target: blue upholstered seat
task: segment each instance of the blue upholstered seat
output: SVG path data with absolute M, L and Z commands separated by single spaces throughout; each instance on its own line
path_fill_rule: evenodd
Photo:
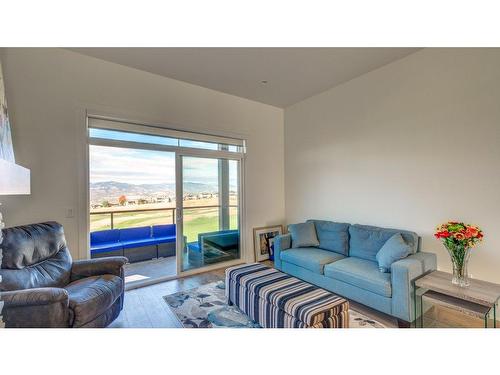
M 330 251 L 317 248 L 294 248 L 281 252 L 281 260 L 307 269 L 318 274 L 323 274 L 323 269 L 325 265 L 345 258 L 343 255 Z
M 195 251 L 193 252 L 201 253 L 201 250 L 198 241 L 195 242 L 187 243 L 187 246 L 190 251 Z
M 136 248 L 149 247 L 169 243 L 175 243 L 176 239 L 176 228 L 175 224 L 148 226 L 133 228 L 129 228 L 108 230 L 91 232 L 91 255 L 96 257 L 113 255 L 124 250 L 127 257 L 135 259 L 134 261 L 145 260 L 158 256 L 158 253 L 153 254 L 153 250 L 151 248 L 139 250 L 144 252 L 143 259 L 137 256 Z M 112 254 L 103 254 L 105 253 L 114 253 Z M 135 252 L 133 255 L 131 251 Z
M 174 224 L 169 224 L 165 225 L 158 225 L 152 226 L 152 236 L 155 241 L 156 239 L 156 243 L 160 244 L 161 243 L 166 243 L 175 242 L 176 240 L 176 225 Z
M 120 241 L 124 248 L 132 248 L 146 246 L 154 245 L 156 244 L 155 240 L 151 238 L 151 227 L 147 226 L 143 227 L 120 229 Z
M 143 239 L 136 239 L 128 241 L 122 241 L 121 243 L 124 249 L 137 248 L 139 247 L 152 246 L 156 245 L 158 242 L 157 240 L 150 238 L 145 238 Z
M 165 225 L 156 225 L 152 226 L 152 236 L 157 239 L 162 238 L 167 238 L 167 237 L 171 238 L 173 235 L 174 239 L 176 235 L 176 225 L 174 224 L 169 224 Z
M 174 236 L 156 237 L 153 238 L 153 240 L 157 243 L 161 243 L 174 242 L 176 241 L 176 237 L 174 234 Z
M 91 254 L 96 254 L 114 251 L 121 251 L 123 248 L 122 244 L 119 242 L 120 230 L 116 229 L 111 230 L 107 230 L 91 232 L 90 236 Z
M 390 274 L 379 272 L 378 263 L 368 260 L 353 257 L 349 257 L 327 265 L 324 268 L 324 276 L 332 278 L 350 284 L 385 297 L 391 297 L 392 293 L 391 278 Z
M 123 249 L 123 247 L 121 243 L 117 242 L 113 242 L 109 243 L 103 243 L 95 244 L 91 246 L 91 252 L 94 254 L 113 251 L 119 251 Z

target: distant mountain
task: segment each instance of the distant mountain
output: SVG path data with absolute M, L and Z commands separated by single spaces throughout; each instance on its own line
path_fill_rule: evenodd
M 90 183 L 90 190 L 91 202 L 94 203 L 100 202 L 104 200 L 110 200 L 117 199 L 120 195 L 131 196 L 151 196 L 160 195 L 175 196 L 175 183 L 145 184 L 132 184 L 113 181 L 102 182 Z M 214 185 L 192 182 L 184 182 L 184 193 L 190 194 L 209 193 L 214 193 L 218 191 L 218 187 Z

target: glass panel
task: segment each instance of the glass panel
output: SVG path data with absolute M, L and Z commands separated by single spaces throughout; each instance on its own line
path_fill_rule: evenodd
M 95 128 L 89 128 L 89 134 L 91 138 L 93 138 L 113 140 L 154 144 L 172 146 L 178 146 L 178 139 L 144 134 L 118 131 L 101 129 Z
M 239 227 L 239 208 L 237 207 L 230 207 L 230 229 L 233 230 L 238 229 Z
M 96 212 L 91 212 L 90 219 L 90 230 L 91 232 L 103 230 L 107 230 L 111 229 L 111 216 L 108 214 L 99 214 Z
M 174 215 L 173 213 L 174 209 L 168 210 L 156 210 L 152 211 L 148 210 L 141 211 L 139 207 L 138 209 L 130 212 L 120 212 L 114 214 L 114 228 L 120 229 L 125 228 L 159 225 L 168 224 L 174 224 Z
M 201 149 L 214 150 L 218 150 L 220 146 L 216 143 L 205 142 L 199 141 L 194 141 L 182 139 L 180 139 L 179 142 L 181 147 L 185 147 Z
M 90 202 L 90 250 L 91 258 L 97 258 L 120 255 L 127 257 L 130 263 L 125 266 L 125 279 L 127 284 L 141 282 L 147 279 L 176 275 L 175 200 L 175 154 L 171 152 L 157 151 L 90 145 L 89 150 Z
M 228 160 L 229 174 L 229 201 L 230 229 L 235 230 L 239 229 L 239 169 L 238 171 L 239 162 L 235 160 Z
M 183 193 L 182 210 L 184 249 L 181 269 L 184 271 L 230 260 L 240 258 L 240 249 L 238 197 L 238 162 L 221 159 L 190 157 L 182 157 Z
M 89 128 L 89 134 L 90 138 L 122 141 L 129 142 L 152 144 L 170 146 L 178 146 L 190 148 L 210 150 L 220 150 L 232 152 L 242 152 L 242 147 L 218 143 L 180 139 L 162 136 L 120 131 L 116 130 L 111 130 L 96 128 Z

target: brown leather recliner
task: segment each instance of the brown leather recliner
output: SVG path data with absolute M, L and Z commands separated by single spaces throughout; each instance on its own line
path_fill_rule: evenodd
M 124 295 L 124 266 L 127 261 L 125 257 L 115 257 L 78 261 L 73 262 L 67 246 L 62 225 L 55 222 L 42 223 L 3 229 L 3 240 L 0 246 L 3 251 L 0 270 L 0 298 L 4 303 L 2 314 L 6 328 L 37 327 L 57 328 L 64 327 L 106 327 L 117 318 L 123 307 Z

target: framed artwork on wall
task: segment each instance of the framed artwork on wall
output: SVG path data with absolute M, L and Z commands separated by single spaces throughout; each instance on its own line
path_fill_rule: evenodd
M 256 261 L 273 260 L 274 250 L 274 239 L 275 237 L 284 233 L 283 224 L 274 226 L 254 228 L 253 232 L 254 236 L 254 248 Z

